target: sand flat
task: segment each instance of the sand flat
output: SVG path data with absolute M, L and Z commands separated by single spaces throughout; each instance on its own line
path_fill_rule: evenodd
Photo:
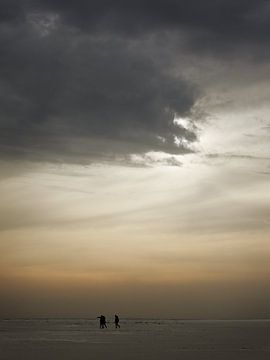
M 108 323 L 108 329 L 100 330 L 97 320 L 77 319 L 61 319 L 35 320 L 0 320 L 0 360 L 15 360 L 19 359 L 40 360 L 51 359 L 49 360 L 63 359 L 67 360 L 80 359 L 152 359 L 222 359 L 239 360 L 244 359 L 251 360 L 270 359 L 270 321 L 266 320 L 239 321 L 159 320 L 143 319 L 121 320 L 121 330 L 114 329 L 113 323 Z

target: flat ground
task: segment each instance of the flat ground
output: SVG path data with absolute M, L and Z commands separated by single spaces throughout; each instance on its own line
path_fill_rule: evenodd
M 270 321 L 196 321 L 166 320 L 121 320 L 121 330 L 114 329 L 113 323 L 108 323 L 108 329 L 100 330 L 98 320 L 74 319 L 61 320 L 50 319 L 46 320 L 0 320 L 0 360 L 16 360 L 20 359 L 35 360 L 74 360 L 89 359 L 112 360 L 117 359 L 124 360 L 147 359 L 216 360 L 263 360 L 270 360 Z

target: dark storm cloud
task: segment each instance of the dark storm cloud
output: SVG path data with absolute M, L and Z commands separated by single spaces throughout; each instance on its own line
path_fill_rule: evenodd
M 16 36 L 12 31 L 7 35 L 12 39 L 1 39 L 1 47 L 5 49 L 1 61 L 1 122 L 2 126 L 1 139 L 3 149 L 17 151 L 31 149 L 35 152 L 46 150 L 60 153 L 70 145 L 75 147 L 73 153 L 104 152 L 125 153 L 152 150 L 162 150 L 170 152 L 184 152 L 183 148 L 174 146 L 174 136 L 183 136 L 191 141 L 195 139 L 195 134 L 178 126 L 173 123 L 174 113 L 187 114 L 194 102 L 194 89 L 181 79 L 170 76 L 156 63 L 146 55 L 141 47 L 131 45 L 126 41 L 114 37 L 98 38 L 71 33 L 68 29 L 61 33 L 54 32 L 50 35 L 42 37 L 32 33 L 29 29 L 18 27 Z M 75 140 L 80 138 L 84 140 L 79 143 Z
M 171 40 L 176 33 L 185 39 L 185 51 L 189 51 L 201 36 L 207 46 L 215 45 L 218 53 L 221 42 L 237 41 L 251 44 L 261 42 L 268 36 L 267 5 L 262 1 L 251 2 L 243 1 L 159 1 L 62 1 L 58 0 L 20 1 L 1 1 L 0 8 L 0 127 L 1 153 L 5 156 L 10 155 L 49 160 L 78 161 L 103 157 L 127 156 L 132 153 L 141 153 L 149 151 L 162 151 L 170 153 L 184 153 L 190 151 L 186 144 L 196 140 L 196 133 L 173 123 L 174 116 L 189 116 L 200 92 L 188 80 L 183 78 L 184 66 L 176 77 L 172 70 L 176 57 L 182 50 L 178 43 L 172 44 Z
M 23 18 L 24 16 L 24 9 L 23 2 L 21 2 L 17 0 L 1 0 L 0 5 L 0 22 L 16 21 Z
M 1 26 L 0 44 L 2 51 L 0 66 L 1 149 L 3 154 L 22 155 L 26 157 L 51 159 L 56 156 L 63 160 L 81 161 L 80 156 L 91 157 L 126 155 L 133 152 L 143 152 L 151 150 L 160 150 L 168 152 L 182 153 L 188 151 L 184 146 L 176 146 L 175 137 L 184 138 L 192 142 L 197 136 L 192 132 L 178 126 L 173 122 L 175 114 L 188 114 L 194 102 L 196 93 L 194 88 L 180 77 L 172 76 L 159 60 L 149 54 L 149 49 L 144 49 L 144 41 L 130 41 L 114 35 L 93 35 L 75 30 L 67 26 L 63 26 L 57 16 L 49 12 L 37 13 L 33 12 L 25 15 L 26 21 L 19 20 L 15 22 L 4 21 Z
M 85 30 L 117 30 L 125 33 L 136 34 L 140 33 L 158 31 L 162 29 L 169 30 L 189 29 L 193 31 L 199 30 L 204 32 L 213 38 L 227 38 L 234 41 L 238 40 L 247 41 L 268 39 L 270 28 L 269 22 L 270 6 L 268 2 L 264 0 L 240 0 L 236 1 L 230 0 L 206 0 L 202 1 L 196 0 L 132 0 L 128 1 L 122 0 L 115 1 L 105 0 L 96 1 L 80 0 L 76 1 L 72 0 L 40 0 L 39 4 L 43 8 L 52 10 L 60 13 L 66 22 Z

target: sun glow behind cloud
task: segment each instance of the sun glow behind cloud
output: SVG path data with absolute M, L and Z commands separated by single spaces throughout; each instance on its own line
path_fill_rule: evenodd
M 77 315 L 75 304 L 85 303 L 87 298 L 91 304 L 94 292 L 111 298 L 116 288 L 130 306 L 130 313 L 136 315 L 149 311 L 148 305 L 143 311 L 140 305 L 133 305 L 129 294 L 134 286 L 148 304 L 151 295 L 145 288 L 150 285 L 154 294 L 167 288 L 171 297 L 173 290 L 181 304 L 181 295 L 185 298 L 190 291 L 213 303 L 212 317 L 219 308 L 213 299 L 213 288 L 220 292 L 222 287 L 243 287 L 242 291 L 256 281 L 264 283 L 269 274 L 268 257 L 270 251 L 268 243 L 269 225 L 265 222 L 268 218 L 267 204 L 269 200 L 265 195 L 269 185 L 265 178 L 256 177 L 257 183 L 246 179 L 242 171 L 238 171 L 232 163 L 223 164 L 223 171 L 207 163 L 200 157 L 189 155 L 182 166 L 127 167 L 118 165 L 66 166 L 43 165 L 37 169 L 2 181 L 0 194 L 6 207 L 1 207 L 1 255 L 2 279 L 8 295 L 20 287 L 21 294 L 37 292 L 40 306 L 35 305 L 35 313 L 45 311 L 44 292 L 56 291 L 61 300 L 68 290 L 78 293 L 71 306 Z M 164 311 L 166 296 L 161 294 L 160 311 Z M 189 314 L 195 309 L 186 305 L 182 308 Z M 93 299 L 93 310 L 98 311 L 98 304 Z M 63 314 L 60 309 L 56 300 L 56 312 Z M 84 304 L 80 310 L 84 314 L 87 308 Z M 230 304 L 227 316 L 233 312 Z M 158 314 L 158 305 L 152 314 Z M 7 311 L 14 311 L 6 304 Z M 174 305 L 172 314 L 178 311 Z

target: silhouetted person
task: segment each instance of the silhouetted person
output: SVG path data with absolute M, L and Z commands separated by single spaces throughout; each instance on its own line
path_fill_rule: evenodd
M 115 327 L 116 328 L 120 328 L 119 322 L 119 318 L 118 315 L 115 315 L 115 321 L 114 319 Z
M 104 327 L 107 328 L 106 321 L 106 319 L 104 315 L 100 315 L 99 317 L 96 317 L 100 319 L 100 328 L 103 329 Z

